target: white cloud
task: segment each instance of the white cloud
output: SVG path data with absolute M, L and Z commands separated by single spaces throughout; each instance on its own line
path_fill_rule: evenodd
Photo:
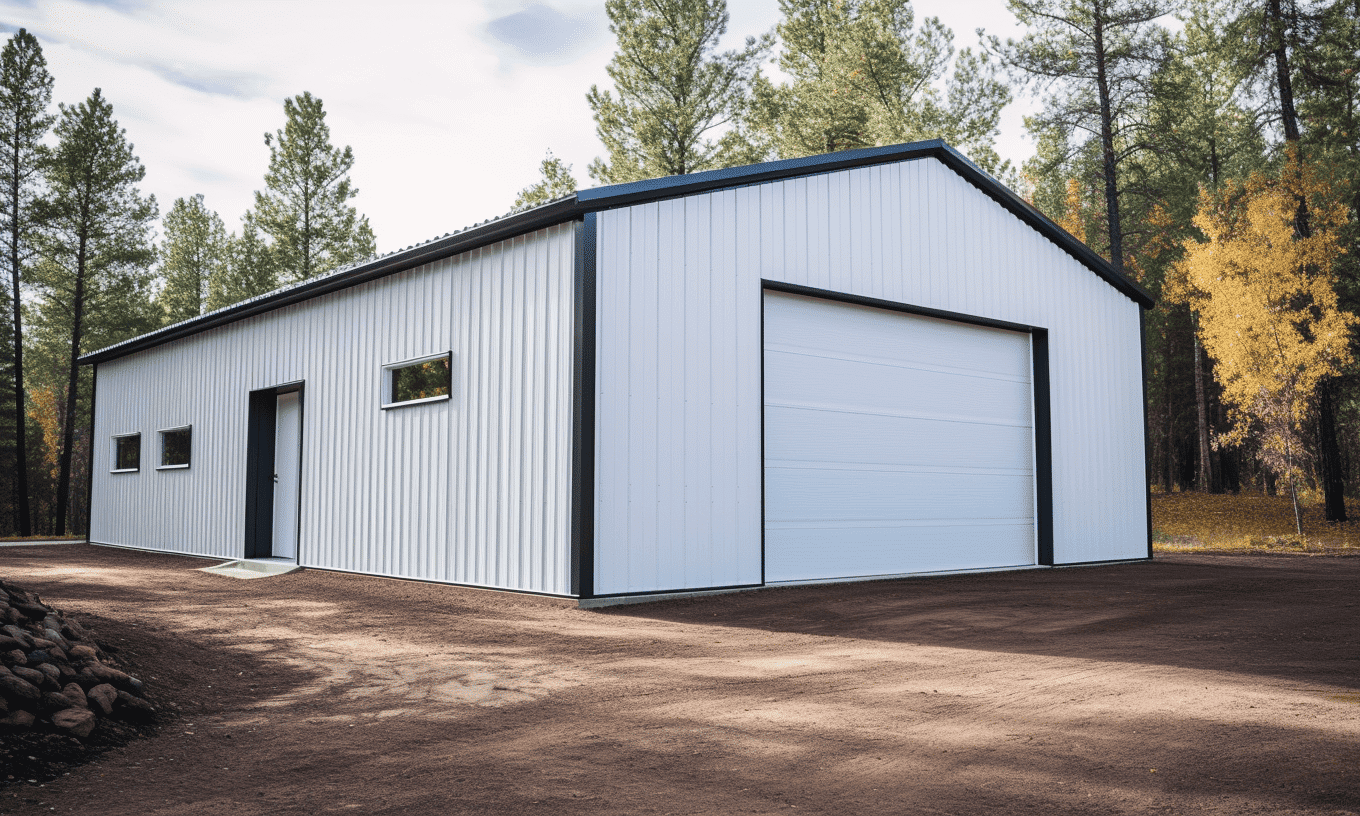
M 548 148 L 573 166 L 579 181 L 589 184 L 584 168 L 601 150 L 584 96 L 592 83 L 608 84 L 605 67 L 615 47 L 599 0 L 489 0 L 470 2 L 262 0 L 224 2 L 0 0 L 0 16 L 11 28 L 28 27 L 42 42 L 60 101 L 73 105 L 101 86 L 148 172 L 142 189 L 155 193 L 164 212 L 175 198 L 201 193 L 232 227 L 253 201 L 253 191 L 261 186 L 268 155 L 262 136 L 283 126 L 282 99 L 307 90 L 324 100 L 334 142 L 354 148 L 358 209 L 370 217 L 382 251 L 390 251 L 504 213 L 520 188 L 535 181 L 539 162 Z M 956 45 L 971 44 L 978 14 L 1008 17 L 999 0 L 975 4 L 917 0 L 918 17 L 936 13 L 957 30 Z M 777 0 L 731 0 L 732 20 L 725 48 L 770 29 L 778 18 Z

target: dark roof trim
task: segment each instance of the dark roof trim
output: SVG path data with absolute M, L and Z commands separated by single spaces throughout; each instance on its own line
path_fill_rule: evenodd
M 451 235 L 344 270 L 254 298 L 81 356 L 78 361 L 82 365 L 114 359 L 229 323 L 409 269 L 444 258 L 571 220 L 581 213 L 573 198 L 565 198 L 533 209 L 484 223 Z
M 1151 308 L 1156 301 L 1145 288 L 1116 271 L 1108 262 L 942 140 L 932 140 L 907 144 L 851 150 L 828 154 L 642 181 L 581 191 L 577 193 L 578 201 L 595 209 L 606 209 L 801 176 L 820 174 L 859 167 L 923 158 L 936 158 L 1133 300 L 1145 308 Z
M 280 290 L 80 356 L 80 365 L 115 359 L 232 322 L 376 279 L 513 237 L 582 217 L 586 213 L 790 178 L 922 158 L 936 158 L 1145 309 L 1155 302 L 1149 291 L 1116 271 L 1109 263 L 943 141 L 934 140 L 901 145 L 869 148 L 589 189 L 530 210 L 513 214 L 341 271 Z

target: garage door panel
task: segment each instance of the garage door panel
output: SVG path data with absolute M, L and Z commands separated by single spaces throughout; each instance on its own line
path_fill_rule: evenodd
M 916 466 L 936 466 L 953 469 L 988 468 L 1008 468 L 1032 472 L 1032 429 L 1013 425 L 981 424 L 938 419 L 853 413 L 772 405 L 766 408 L 765 425 L 767 451 L 788 451 L 804 462 L 857 462 L 865 464 L 898 464 Z
M 935 367 L 908 367 L 857 359 L 796 353 L 772 349 L 766 358 L 768 388 L 765 399 L 768 405 L 812 405 L 838 410 L 937 415 L 942 414 L 976 420 L 1015 423 L 1015 416 L 1025 417 L 1027 423 L 1031 397 L 1028 379 L 995 374 L 960 374 L 960 370 Z
M 1033 510 L 1032 480 L 1029 475 L 921 472 L 878 469 L 843 469 L 782 467 L 772 460 L 766 468 L 766 522 L 849 520 L 989 520 L 1007 519 L 1032 523 Z
M 797 581 L 1028 565 L 1033 563 L 1033 528 L 1023 524 L 980 526 L 935 525 L 930 526 L 826 527 L 785 526 L 771 524 L 766 529 L 767 544 L 785 555 L 779 559 L 767 560 L 766 581 Z
M 795 295 L 765 293 L 765 536 L 767 581 L 810 580 L 1025 565 L 1035 563 L 1033 413 L 1030 337 L 1025 334 Z
M 853 356 L 872 348 L 874 355 L 892 359 L 1006 374 L 1028 368 L 1029 354 L 1028 338 L 1024 334 L 995 331 L 989 337 L 987 329 L 951 321 L 854 306 L 812 298 L 802 298 L 802 302 L 794 303 L 772 316 L 767 313 L 766 332 L 769 347 L 786 347 L 818 352 L 830 352 Z M 846 309 L 858 309 L 854 314 L 847 313 Z

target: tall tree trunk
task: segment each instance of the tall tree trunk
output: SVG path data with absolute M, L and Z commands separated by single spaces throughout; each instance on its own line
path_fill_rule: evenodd
M 1166 328 L 1166 360 L 1163 371 L 1164 379 L 1164 398 L 1166 413 L 1164 444 L 1165 463 L 1163 484 L 1164 494 L 1171 494 L 1173 485 L 1175 453 L 1174 430 L 1174 409 L 1171 384 L 1171 361 L 1173 356 L 1174 346 L 1171 327 L 1168 321 Z
M 56 517 L 56 536 L 66 535 L 75 426 L 77 419 L 78 359 L 80 353 L 85 292 L 86 256 L 86 237 L 82 233 L 77 259 L 76 287 L 72 307 L 73 321 L 62 448 L 60 454 Z
M 1101 119 L 1101 137 L 1104 181 L 1110 248 L 1110 259 L 1113 266 L 1122 274 L 1124 270 L 1124 261 L 1122 247 L 1122 237 L 1115 170 L 1115 156 L 1113 139 L 1112 107 L 1111 105 L 1104 44 L 1104 21 L 1099 10 L 1094 26 L 1097 79 Z
M 8 194 L 11 216 L 9 240 L 9 257 L 11 268 L 12 317 L 15 367 L 13 382 L 15 400 L 14 413 L 16 456 L 15 471 L 15 498 L 19 536 L 32 536 L 32 524 L 30 512 L 27 456 L 22 317 L 20 290 L 21 283 L 19 233 L 21 227 L 20 214 L 21 193 L 19 184 L 21 156 L 17 142 L 10 157 L 11 185 Z
M 1282 0 L 1269 0 L 1267 7 L 1273 40 L 1272 55 L 1274 59 L 1278 94 L 1280 100 L 1284 134 L 1287 141 L 1297 143 L 1300 138 L 1296 109 L 1293 95 L 1287 49 L 1286 22 L 1282 7 Z
M 1217 482 L 1213 487 L 1213 492 L 1217 493 L 1230 492 L 1236 495 L 1240 490 L 1240 464 L 1241 460 L 1240 449 L 1220 449 L 1212 451 L 1212 467 Z M 1213 428 L 1226 427 L 1226 417 L 1221 401 L 1213 394 L 1209 396 L 1211 424 Z M 1207 376 L 1212 378 L 1212 371 Z
M 1340 458 L 1335 420 L 1335 378 L 1328 378 L 1320 384 L 1318 439 L 1323 466 L 1323 491 L 1327 521 L 1345 521 L 1344 479 L 1340 467 Z M 1281 115 L 1286 141 L 1295 147 L 1297 160 L 1302 164 L 1301 137 L 1293 92 L 1288 52 L 1287 22 L 1283 11 L 1282 0 L 1269 0 L 1267 7 L 1270 20 L 1277 87 L 1281 108 Z M 1306 200 L 1300 197 L 1295 216 L 1295 229 L 1299 237 L 1306 238 L 1311 236 L 1310 216 Z
M 1197 411 L 1198 457 L 1197 489 L 1202 492 L 1213 492 L 1214 482 L 1212 473 L 1207 408 L 1201 347 L 1198 337 L 1198 328 L 1192 318 L 1192 326 L 1195 392 Z
M 1327 521 L 1347 521 L 1344 500 L 1344 483 L 1340 449 L 1336 436 L 1336 412 L 1339 384 L 1336 378 L 1330 378 L 1320 386 L 1318 416 L 1321 479 L 1323 488 L 1326 517 Z
M 1301 514 L 1297 494 L 1297 489 L 1292 458 L 1292 447 L 1286 437 L 1286 459 L 1289 478 L 1290 493 L 1296 525 L 1296 533 L 1302 537 L 1301 520 Z

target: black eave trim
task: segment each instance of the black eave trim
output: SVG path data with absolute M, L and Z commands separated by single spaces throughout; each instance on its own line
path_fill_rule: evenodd
M 824 174 L 852 168 L 934 157 L 1134 301 L 1148 309 L 1155 303 L 1151 293 L 1119 272 L 1104 259 L 940 139 L 906 144 L 862 149 L 594 188 L 523 212 L 512 214 L 383 258 L 223 309 L 80 357 L 79 364 L 89 364 L 114 359 L 228 323 L 419 266 L 463 252 L 610 209 L 784 179 Z
M 1052 473 L 1052 449 L 1048 330 L 1035 328 L 1031 333 L 1033 361 L 1034 439 L 1035 450 L 1036 518 L 1037 549 L 1038 564 L 1050 566 L 1054 564 L 1054 529 Z
M 1152 497 L 1151 492 L 1151 444 L 1148 423 L 1148 362 L 1146 316 L 1146 309 L 1139 309 L 1142 375 L 1142 399 L 1143 403 L 1142 422 L 1142 430 L 1144 438 L 1144 479 L 1146 487 L 1147 551 L 1147 559 L 1153 559 Z
M 580 191 L 576 195 L 576 200 L 595 209 L 606 209 L 795 177 L 822 174 L 854 168 L 928 157 L 936 158 L 1133 300 L 1146 307 L 1154 305 L 1153 296 L 1140 285 L 1120 273 L 1103 258 L 942 140 L 937 139 L 913 143 L 860 149 L 678 176 L 672 176 Z
M 571 487 L 572 495 L 571 546 L 571 593 L 580 598 L 595 598 L 594 587 L 595 534 L 594 530 L 596 343 L 596 309 L 597 291 L 596 268 L 597 222 L 595 213 L 586 213 L 576 229 L 576 250 L 574 262 L 573 405 Z
M 404 252 L 377 259 L 343 272 L 317 278 L 294 287 L 242 302 L 230 307 L 82 356 L 78 363 L 88 364 L 117 358 L 222 325 L 413 268 L 447 257 L 568 221 L 579 216 L 582 209 L 572 197 L 474 227 Z

